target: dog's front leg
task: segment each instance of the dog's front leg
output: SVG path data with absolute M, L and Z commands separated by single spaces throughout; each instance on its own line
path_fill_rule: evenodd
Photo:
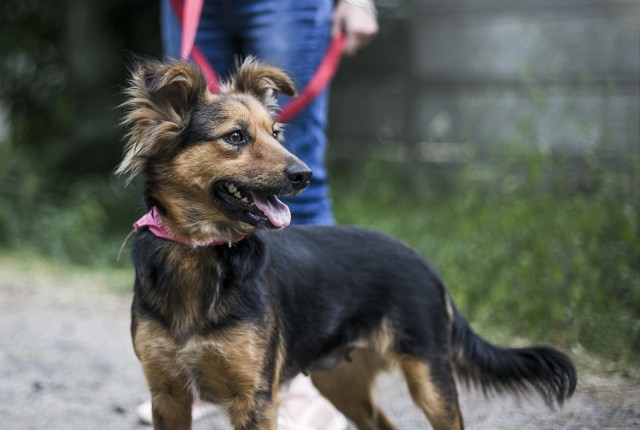
M 257 393 L 250 399 L 243 399 L 237 398 L 233 401 L 227 404 L 227 409 L 233 426 L 235 430 L 276 430 L 277 426 L 277 414 L 278 402 L 272 398 L 270 394 Z
M 190 430 L 192 423 L 192 406 L 193 398 L 191 393 L 179 384 L 176 383 L 171 385 L 152 389 L 152 404 L 153 426 L 154 430 Z

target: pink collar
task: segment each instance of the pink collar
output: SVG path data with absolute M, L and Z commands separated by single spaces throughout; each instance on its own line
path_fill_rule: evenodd
M 137 232 L 140 228 L 145 227 L 153 234 L 158 237 L 185 245 L 190 246 L 194 246 L 193 244 L 177 237 L 171 234 L 165 227 L 161 216 L 156 207 L 152 207 L 149 211 L 133 224 L 134 230 Z M 202 246 L 215 246 L 227 244 L 231 245 L 232 242 L 236 242 L 243 239 L 245 237 L 241 237 L 233 241 L 215 240 L 208 243 Z

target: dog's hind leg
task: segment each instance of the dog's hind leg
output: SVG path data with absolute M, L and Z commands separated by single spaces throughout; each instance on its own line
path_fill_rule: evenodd
M 312 372 L 311 377 L 314 384 L 321 393 L 334 404 L 334 406 L 355 424 L 359 430 L 396 430 L 383 412 L 373 403 L 371 391 L 377 373 L 386 367 L 386 363 L 371 349 L 356 349 L 351 354 L 349 363 L 344 363 L 331 371 L 323 372 Z
M 411 396 L 414 401 L 423 412 L 431 424 L 434 430 L 462 430 L 464 426 L 459 408 L 455 383 L 450 365 L 446 362 L 436 363 L 428 363 L 418 358 L 403 358 L 399 363 L 406 379 Z

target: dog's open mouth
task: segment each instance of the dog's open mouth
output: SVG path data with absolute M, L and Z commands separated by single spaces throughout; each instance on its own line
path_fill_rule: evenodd
M 237 214 L 247 218 L 250 223 L 265 228 L 282 228 L 288 226 L 291 221 L 291 214 L 288 206 L 281 202 L 275 194 L 268 191 L 253 190 L 234 183 L 225 181 L 217 183 L 214 188 L 216 194 Z

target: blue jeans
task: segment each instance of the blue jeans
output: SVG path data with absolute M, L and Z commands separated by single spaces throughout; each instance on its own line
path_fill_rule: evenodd
M 333 5 L 333 0 L 206 0 L 204 6 L 195 41 L 223 81 L 238 58 L 253 55 L 264 61 L 282 68 L 291 76 L 300 91 L 305 87 L 317 68 L 328 47 Z M 293 224 L 334 224 L 324 157 L 327 142 L 325 132 L 327 117 L 327 90 L 324 90 L 310 105 L 288 124 L 285 130 L 285 146 L 307 164 L 314 171 L 310 187 L 299 196 L 282 199 L 291 208 Z M 165 51 L 169 56 L 179 57 L 181 29 L 168 0 L 162 0 L 162 28 Z M 280 104 L 286 103 L 288 98 L 281 95 Z

